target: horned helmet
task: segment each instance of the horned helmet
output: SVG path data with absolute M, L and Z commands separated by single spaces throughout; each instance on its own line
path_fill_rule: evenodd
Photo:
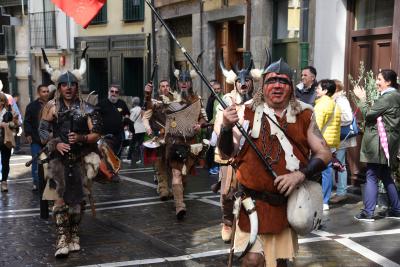
M 233 84 L 237 81 L 240 80 L 240 84 L 244 84 L 247 77 L 248 80 L 248 78 L 256 80 L 260 79 L 264 71 L 271 62 L 271 56 L 270 52 L 267 48 L 266 51 L 266 62 L 264 68 L 262 69 L 253 68 L 254 66 L 253 60 L 252 58 L 250 62 L 246 68 L 239 70 L 238 67 L 238 63 L 235 64 L 233 70 L 228 70 L 225 66 L 224 62 L 223 53 L 221 49 L 221 54 L 219 64 L 224 76 L 226 77 L 226 82 L 229 84 Z
M 193 81 L 191 80 L 197 77 L 197 73 L 193 70 L 189 71 L 190 70 L 183 70 L 175 69 L 174 74 L 174 75 L 178 81 L 186 82 Z
M 279 60 L 272 63 L 261 73 L 264 75 L 268 73 L 274 72 L 274 73 L 287 75 L 290 80 L 292 77 L 293 72 L 291 68 L 283 59 L 284 58 L 280 58 Z
M 246 79 L 250 79 L 254 82 L 255 80 L 259 80 L 262 76 L 263 71 L 265 70 L 270 63 L 271 57 L 269 50 L 267 48 L 266 52 L 267 56 L 265 65 L 263 69 L 254 68 L 253 60 L 252 58 L 247 67 L 239 70 L 237 62 L 234 68 L 229 70 L 225 67 L 222 49 L 219 64 L 224 76 L 226 77 L 226 83 L 231 84 L 235 84 L 238 80 L 242 85 L 246 85 Z M 242 92 L 235 87 L 235 100 L 236 104 L 239 104 L 245 102 L 250 99 L 251 99 L 254 92 L 254 84 L 251 91 L 247 90 Z
M 45 52 L 43 48 L 41 49 L 42 51 L 43 60 L 45 64 L 46 71 L 51 75 L 51 80 L 56 84 L 67 83 L 69 87 L 73 83 L 77 83 L 82 80 L 83 76 L 83 75 L 86 71 L 86 61 L 85 57 L 88 46 L 83 50 L 81 57 L 81 61 L 80 64 L 79 69 L 75 69 L 71 71 L 67 70 L 68 71 L 63 71 L 56 69 L 54 69 L 51 67 Z

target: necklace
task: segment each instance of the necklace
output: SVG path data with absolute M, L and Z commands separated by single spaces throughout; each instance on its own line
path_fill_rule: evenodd
M 263 155 L 265 159 L 270 163 L 268 164 L 274 165 L 278 163 L 279 161 L 282 150 L 282 147 L 276 135 L 271 135 L 269 124 L 267 117 L 263 114 L 262 121 L 262 141 Z M 284 123 L 282 127 L 282 129 L 286 130 L 288 124 L 285 120 Z M 277 147 L 275 154 L 273 156 L 273 147 Z M 278 123 L 280 125 L 279 120 Z M 268 135 L 268 140 L 267 138 Z

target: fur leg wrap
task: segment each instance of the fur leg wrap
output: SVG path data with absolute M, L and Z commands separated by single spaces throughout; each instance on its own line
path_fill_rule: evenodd
M 53 211 L 56 227 L 57 236 L 55 257 L 64 257 L 68 256 L 69 252 L 68 242 L 70 233 L 69 234 L 70 229 L 68 209 L 68 205 L 65 205 L 61 206 L 54 206 Z
M 161 200 L 165 201 L 166 200 L 171 196 L 171 193 L 169 189 L 168 182 L 168 175 L 166 166 L 165 161 L 165 157 L 159 156 L 155 162 L 155 166 L 157 181 L 158 181 L 157 192 L 159 195 Z
M 80 239 L 78 234 L 80 222 L 81 222 L 82 216 L 81 205 L 75 205 L 74 207 L 69 209 L 70 215 L 70 239 L 68 245 L 69 247 L 69 251 L 72 252 L 79 251 L 80 249 Z
M 173 184 L 172 187 L 175 204 L 176 210 L 176 215 L 178 220 L 182 220 L 184 217 L 186 213 L 186 206 L 183 200 L 183 190 L 184 192 L 183 185 L 181 184 Z

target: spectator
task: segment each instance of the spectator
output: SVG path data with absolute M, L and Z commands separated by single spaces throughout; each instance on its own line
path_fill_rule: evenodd
M 208 99 L 206 109 L 207 116 L 209 119 L 209 123 L 214 125 L 216 116 L 217 111 L 217 107 L 220 103 L 216 100 L 216 96 L 212 93 Z M 215 149 L 215 145 L 211 145 L 208 151 L 207 152 L 207 162 L 209 169 L 209 174 L 212 175 L 217 175 L 219 172 L 219 168 L 218 164 L 214 161 Z M 214 90 L 217 95 L 221 98 L 223 97 L 223 91 L 221 85 L 218 81 L 214 80 L 210 82 Z M 208 138 L 212 140 L 212 129 L 213 131 L 212 127 L 210 132 L 209 130 Z M 211 140 L 211 144 L 215 144 L 216 143 Z M 215 138 L 216 140 L 216 135 Z
M 333 80 L 324 79 L 319 82 L 316 91 L 315 112 L 316 122 L 327 144 L 333 153 L 339 147 L 340 141 L 340 132 L 341 110 L 335 103 L 332 98 L 336 90 L 336 86 Z M 323 210 L 329 210 L 329 204 L 328 204 L 331 194 L 333 182 L 333 173 L 332 162 L 328 166 L 322 173 L 323 206 Z
M 400 100 L 399 85 L 397 82 L 397 75 L 393 70 L 385 69 L 379 72 L 376 80 L 377 90 L 380 94 L 379 98 L 375 101 L 371 108 L 367 111 L 366 96 L 366 91 L 357 86 L 353 91 L 363 104 L 361 109 L 365 118 L 365 128 L 361 146 L 360 161 L 367 163 L 365 191 L 364 192 L 364 207 L 359 214 L 355 215 L 355 219 L 362 221 L 374 221 L 374 212 L 377 201 L 378 191 L 378 178 L 383 181 L 390 203 L 390 209 L 380 215 L 390 218 L 400 219 L 400 204 L 397 190 L 391 175 L 391 169 L 395 171 L 398 166 L 397 154 L 400 142 Z
M 353 113 L 351 108 L 350 103 L 345 94 L 344 89 L 343 91 L 344 86 L 342 82 L 338 80 L 334 80 L 336 85 L 336 89 L 335 93 L 332 97 L 336 104 L 341 110 L 341 121 L 340 123 L 341 127 L 350 125 L 353 120 Z M 347 167 L 342 171 L 338 171 L 338 177 L 336 195 L 330 199 L 330 203 L 336 203 L 341 202 L 347 198 L 347 175 L 348 177 Z M 354 147 L 357 145 L 356 136 L 346 136 L 340 143 L 338 150 L 336 152 L 336 159 L 344 166 L 346 166 L 346 151 L 348 147 Z
M 119 99 L 120 90 L 118 85 L 110 85 L 108 92 L 108 98 L 98 103 L 99 112 L 103 120 L 103 135 L 109 135 L 112 139 L 112 147 L 115 154 L 119 156 L 121 151 L 122 143 L 124 139 L 124 124 L 129 117 L 130 112 L 124 100 Z
M 315 105 L 316 93 L 317 81 L 316 79 L 317 73 L 316 69 L 312 66 L 308 66 L 304 68 L 303 67 L 301 74 L 301 81 L 303 81 L 296 86 L 295 94 L 297 98 L 298 99 L 304 102 L 314 106 Z
M 23 124 L 25 135 L 27 141 L 30 145 L 31 149 L 31 154 L 33 159 L 37 156 L 41 149 L 42 145 L 39 135 L 39 130 L 38 132 L 40 115 L 43 106 L 47 103 L 49 95 L 49 90 L 47 86 L 42 84 L 37 87 L 37 92 L 38 98 L 27 105 L 25 113 L 25 118 Z M 31 168 L 33 183 L 32 190 L 37 192 L 39 179 L 38 172 L 38 165 L 37 160 L 33 160 Z
M 137 164 L 142 164 L 143 160 L 143 148 L 142 143 L 143 145 L 144 138 L 146 131 L 142 119 L 142 110 L 140 106 L 140 97 L 133 97 L 133 107 L 130 111 L 130 119 L 134 125 L 134 131 L 129 150 L 128 155 L 131 159 L 131 160 Z
M 18 130 L 17 134 L 15 136 L 15 140 L 16 144 L 15 149 L 12 150 L 12 154 L 19 154 L 21 153 L 21 149 L 20 145 L 22 132 L 22 127 L 19 127 Z M 19 111 L 20 109 L 19 102 L 20 94 L 17 92 L 16 92 L 12 94 L 13 101 L 18 108 Z M 22 119 L 22 114 L 20 114 L 20 125 L 22 125 L 23 117 Z
M 0 148 L 2 168 L 1 192 L 8 192 L 7 180 L 8 178 L 10 167 L 9 162 L 10 164 L 11 151 L 12 147 L 15 147 L 15 140 L 14 135 L 19 126 L 19 119 L 18 115 L 14 112 L 9 104 L 7 97 L 4 93 L 0 93 Z

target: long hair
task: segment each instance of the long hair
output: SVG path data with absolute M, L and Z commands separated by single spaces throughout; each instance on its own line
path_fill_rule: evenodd
M 2 92 L 0 92 L 0 102 L 3 102 L 4 104 L 4 108 L 8 109 L 9 108 L 9 104 L 7 96 Z

